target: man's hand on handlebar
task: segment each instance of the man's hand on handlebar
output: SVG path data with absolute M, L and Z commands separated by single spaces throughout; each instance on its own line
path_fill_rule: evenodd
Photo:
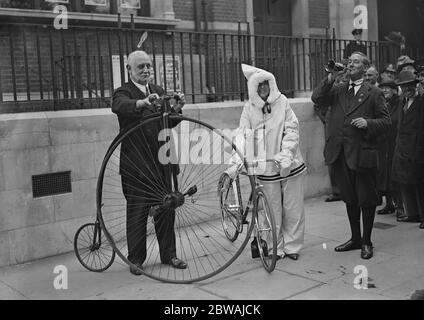
M 179 113 L 181 111 L 185 104 L 186 103 L 184 94 L 182 93 L 176 93 L 175 92 L 174 97 L 177 103 L 174 107 L 175 112 Z
M 144 110 L 148 110 L 152 112 L 153 113 L 156 111 L 153 105 L 153 102 L 159 99 L 159 95 L 155 93 L 153 93 L 144 99 L 137 100 L 136 105 L 136 109 L 134 109 L 138 112 L 142 112 Z

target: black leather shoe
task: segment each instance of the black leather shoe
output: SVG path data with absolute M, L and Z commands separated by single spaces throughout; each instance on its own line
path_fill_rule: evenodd
M 297 261 L 299 257 L 299 254 L 286 254 L 286 256 L 292 260 L 293 260 Z
M 335 251 L 338 252 L 343 252 L 355 250 L 361 249 L 361 243 L 359 242 L 357 242 L 350 240 L 345 243 L 335 248 Z
M 393 207 L 386 207 L 382 209 L 377 211 L 377 214 L 380 215 L 384 215 L 391 214 L 395 212 L 395 208 Z
M 418 217 L 402 216 L 397 219 L 398 222 L 405 222 L 416 223 L 420 223 L 421 221 L 420 217 L 416 216 Z
M 372 258 L 373 256 L 373 249 L 372 245 L 362 245 L 361 250 L 361 258 L 367 260 Z
M 340 196 L 332 194 L 326 198 L 325 202 L 330 202 L 341 201 L 341 200 Z
M 179 269 L 186 269 L 188 264 L 176 257 L 173 257 L 167 262 L 164 263 L 170 265 L 174 268 Z
M 422 222 L 419 227 L 420 229 L 424 229 L 424 222 Z
M 138 276 L 143 274 L 141 270 L 139 269 L 142 269 L 142 264 L 140 263 L 134 263 L 135 267 L 134 266 L 130 266 L 130 273 L 134 274 L 134 275 Z
M 405 216 L 405 214 L 403 210 L 397 209 L 396 210 L 396 219 L 398 219 L 403 216 Z

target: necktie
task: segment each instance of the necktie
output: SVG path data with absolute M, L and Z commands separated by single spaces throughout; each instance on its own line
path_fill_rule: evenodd
M 404 108 L 403 107 L 405 113 L 409 108 L 408 104 L 409 106 L 409 100 L 410 99 L 406 98 Z
M 349 86 L 351 86 L 349 90 L 348 89 L 348 94 L 347 94 L 349 102 L 355 95 L 355 91 L 354 89 L 356 85 L 357 84 L 353 83 Z

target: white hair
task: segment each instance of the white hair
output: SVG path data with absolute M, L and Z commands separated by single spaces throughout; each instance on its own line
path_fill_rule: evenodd
M 138 50 L 131 52 L 128 56 L 127 65 L 131 66 L 132 65 L 134 60 L 139 57 L 148 58 L 150 61 L 150 57 L 145 51 L 139 50 Z

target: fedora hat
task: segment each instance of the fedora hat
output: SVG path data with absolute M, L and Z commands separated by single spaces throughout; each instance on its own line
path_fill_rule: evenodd
M 400 72 L 400 70 L 404 67 L 408 65 L 414 66 L 415 68 L 415 61 L 408 56 L 404 55 L 398 58 L 397 65 L 397 71 Z
M 393 89 L 398 89 L 398 85 L 396 84 L 394 80 L 390 80 L 386 79 L 381 82 L 380 82 L 378 86 L 379 88 L 384 87 L 389 87 Z
M 352 30 L 352 35 L 358 34 L 362 34 L 363 33 L 363 29 L 357 28 L 356 28 Z
M 418 80 L 415 74 L 410 71 L 404 70 L 399 73 L 398 78 L 396 81 L 396 84 L 399 85 L 403 85 L 413 83 L 418 83 Z

